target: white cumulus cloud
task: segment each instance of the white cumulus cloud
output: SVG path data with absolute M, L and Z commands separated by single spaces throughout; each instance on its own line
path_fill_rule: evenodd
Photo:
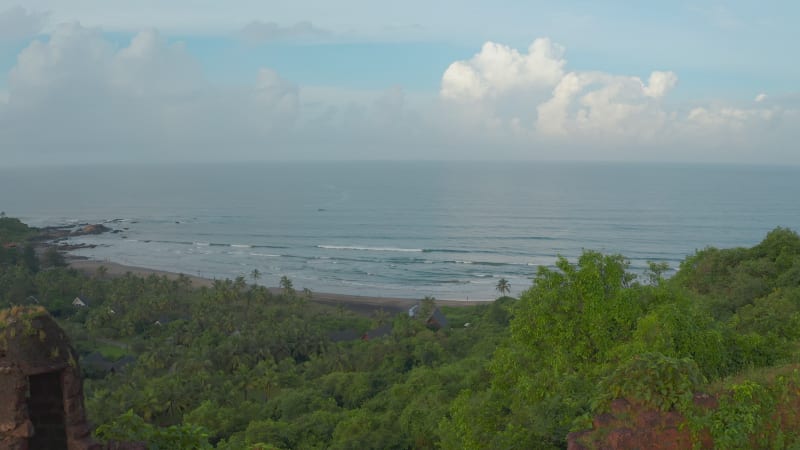
M 661 110 L 660 102 L 677 83 L 678 75 L 669 71 L 653 71 L 646 83 L 637 77 L 618 75 L 595 71 L 567 72 L 563 47 L 546 38 L 538 38 L 524 52 L 493 42 L 486 42 L 479 52 L 469 60 L 453 62 L 442 76 L 440 94 L 442 100 L 455 104 L 470 103 L 468 111 L 457 107 L 451 112 L 472 125 L 499 133 L 545 137 L 573 135 L 617 135 L 634 134 L 642 136 L 657 133 L 667 119 L 667 114 Z
M 665 123 L 667 116 L 658 100 L 665 96 L 677 81 L 677 76 L 671 72 L 652 72 L 647 85 L 636 77 L 613 75 L 601 72 L 571 72 L 564 76 L 554 90 L 551 98 L 538 106 L 537 130 L 546 135 L 590 134 L 595 135 L 627 135 L 650 136 L 658 132 Z
M 463 138 L 463 142 L 481 142 L 493 148 L 517 148 L 535 156 L 569 158 L 696 159 L 716 158 L 725 160 L 725 151 L 738 160 L 766 151 L 776 155 L 787 153 L 784 149 L 793 139 L 789 136 L 800 118 L 796 104 L 788 100 L 774 102 L 768 107 L 751 108 L 747 106 L 669 99 L 678 82 L 678 74 L 668 70 L 654 70 L 644 79 L 638 76 L 597 71 L 569 71 L 564 55 L 564 48 L 546 39 L 536 39 L 526 52 L 488 41 L 475 56 L 468 60 L 453 62 L 443 74 L 439 94 L 443 107 L 443 128 L 446 134 Z M 758 94 L 755 103 L 765 103 L 766 94 Z
M 563 68 L 566 62 L 563 58 L 563 47 L 553 43 L 548 39 L 542 38 L 534 41 L 524 53 L 504 45 L 491 42 L 485 43 L 479 52 L 469 60 L 452 62 L 443 75 L 440 94 L 444 99 L 458 101 L 477 101 L 488 97 L 494 98 L 512 91 L 548 88 L 559 82 L 563 75 Z
M 650 75 L 647 86 L 643 86 L 643 91 L 644 95 L 654 98 L 660 98 L 667 94 L 677 83 L 678 79 L 677 75 L 672 72 L 655 71 Z

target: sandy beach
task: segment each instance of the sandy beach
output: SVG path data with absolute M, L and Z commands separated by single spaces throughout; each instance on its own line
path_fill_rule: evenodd
M 313 292 L 311 301 L 323 304 L 337 306 L 341 305 L 350 310 L 360 314 L 368 315 L 379 309 L 392 313 L 405 311 L 420 300 L 414 299 L 387 297 L 375 297 L 317 292 Z M 172 272 L 125 265 L 113 262 L 82 259 L 71 259 L 67 261 L 71 267 L 93 277 L 101 265 L 107 269 L 106 276 L 113 277 L 123 276 L 127 273 L 145 277 L 151 275 L 164 276 L 170 279 L 175 279 L 181 274 Z M 194 287 L 211 287 L 214 283 L 213 279 L 184 274 L 191 282 Z M 483 303 L 482 301 L 450 300 L 442 300 L 436 299 L 437 304 L 443 306 L 468 306 Z M 275 293 L 281 292 L 280 288 L 270 286 L 269 290 Z

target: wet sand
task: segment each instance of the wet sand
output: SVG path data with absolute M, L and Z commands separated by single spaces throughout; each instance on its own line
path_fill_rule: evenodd
M 391 297 L 367 296 L 313 292 L 311 301 L 323 304 L 335 306 L 341 305 L 350 310 L 360 314 L 368 315 L 383 308 L 386 312 L 395 313 L 404 311 L 420 301 L 416 299 L 399 298 Z M 180 274 L 172 272 L 125 265 L 112 262 L 83 259 L 72 259 L 68 261 L 71 267 L 90 276 L 96 275 L 98 267 L 103 266 L 107 269 L 106 276 L 113 277 L 123 276 L 127 273 L 139 276 L 164 276 L 170 279 L 177 279 Z M 449 300 L 442 300 L 436 299 L 436 303 L 441 306 L 468 306 L 483 303 L 483 301 Z M 214 283 L 213 279 L 184 274 L 191 282 L 193 287 L 211 287 Z M 278 287 L 270 287 L 270 291 L 277 293 L 281 291 Z

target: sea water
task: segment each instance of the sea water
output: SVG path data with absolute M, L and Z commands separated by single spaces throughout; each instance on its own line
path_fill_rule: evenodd
M 131 165 L 0 169 L 0 209 L 35 226 L 102 222 L 121 232 L 75 238 L 71 242 L 97 245 L 74 253 L 85 257 L 214 278 L 246 276 L 258 268 L 263 284 L 276 285 L 281 276 L 289 276 L 295 287 L 337 293 L 417 298 L 428 295 L 448 299 L 491 299 L 499 278 L 507 278 L 515 294 L 529 287 L 539 265 L 552 266 L 559 254 L 573 261 L 586 249 L 622 254 L 629 259 L 632 271 L 641 273 L 648 261 L 667 262 L 674 270 L 686 256 L 706 247 L 754 246 L 776 225 L 800 230 L 800 167 L 784 167 L 595 163 L 475 162 L 308 162 L 294 163 Z

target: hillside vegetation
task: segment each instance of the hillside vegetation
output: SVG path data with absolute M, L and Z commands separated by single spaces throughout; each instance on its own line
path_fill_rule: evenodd
M 592 428 L 592 418 L 608 411 L 618 397 L 656 410 L 680 412 L 697 441 L 712 439 L 718 448 L 787 447 L 800 442 L 800 427 L 795 420 L 776 421 L 798 385 L 800 326 L 800 237 L 790 229 L 776 228 L 753 248 L 704 249 L 686 259 L 672 278 L 662 277 L 668 268 L 654 263 L 642 277 L 629 273 L 624 256 L 585 251 L 575 262 L 560 258 L 555 268 L 539 267 L 530 288 L 517 299 L 504 297 L 486 305 L 443 309 L 450 326 L 436 330 L 407 315 L 364 317 L 313 302 L 313 294 L 287 290 L 278 296 L 241 278 L 216 282 L 212 288 L 193 289 L 188 279 L 106 277 L 102 270 L 90 278 L 63 267 L 9 258 L 0 267 L 0 300 L 11 305 L 30 301 L 31 294 L 61 322 L 85 360 L 102 355 L 110 362 L 132 355 L 134 362 L 114 368 L 81 362 L 86 374 L 87 409 L 99 439 L 146 440 L 155 448 L 265 449 L 270 448 L 436 448 L 459 449 L 516 448 L 565 448 L 568 433 Z M 696 392 L 707 392 L 718 398 L 718 408 L 699 410 L 691 400 Z M 388 335 L 366 340 L 357 337 L 388 322 L 393 325 Z M 90 306 L 77 308 L 70 303 L 78 295 Z
M 7 217 L 2 213 L 0 213 L 0 243 L 6 244 L 20 242 L 25 240 L 32 236 L 36 231 L 36 229 L 30 227 L 16 218 Z

